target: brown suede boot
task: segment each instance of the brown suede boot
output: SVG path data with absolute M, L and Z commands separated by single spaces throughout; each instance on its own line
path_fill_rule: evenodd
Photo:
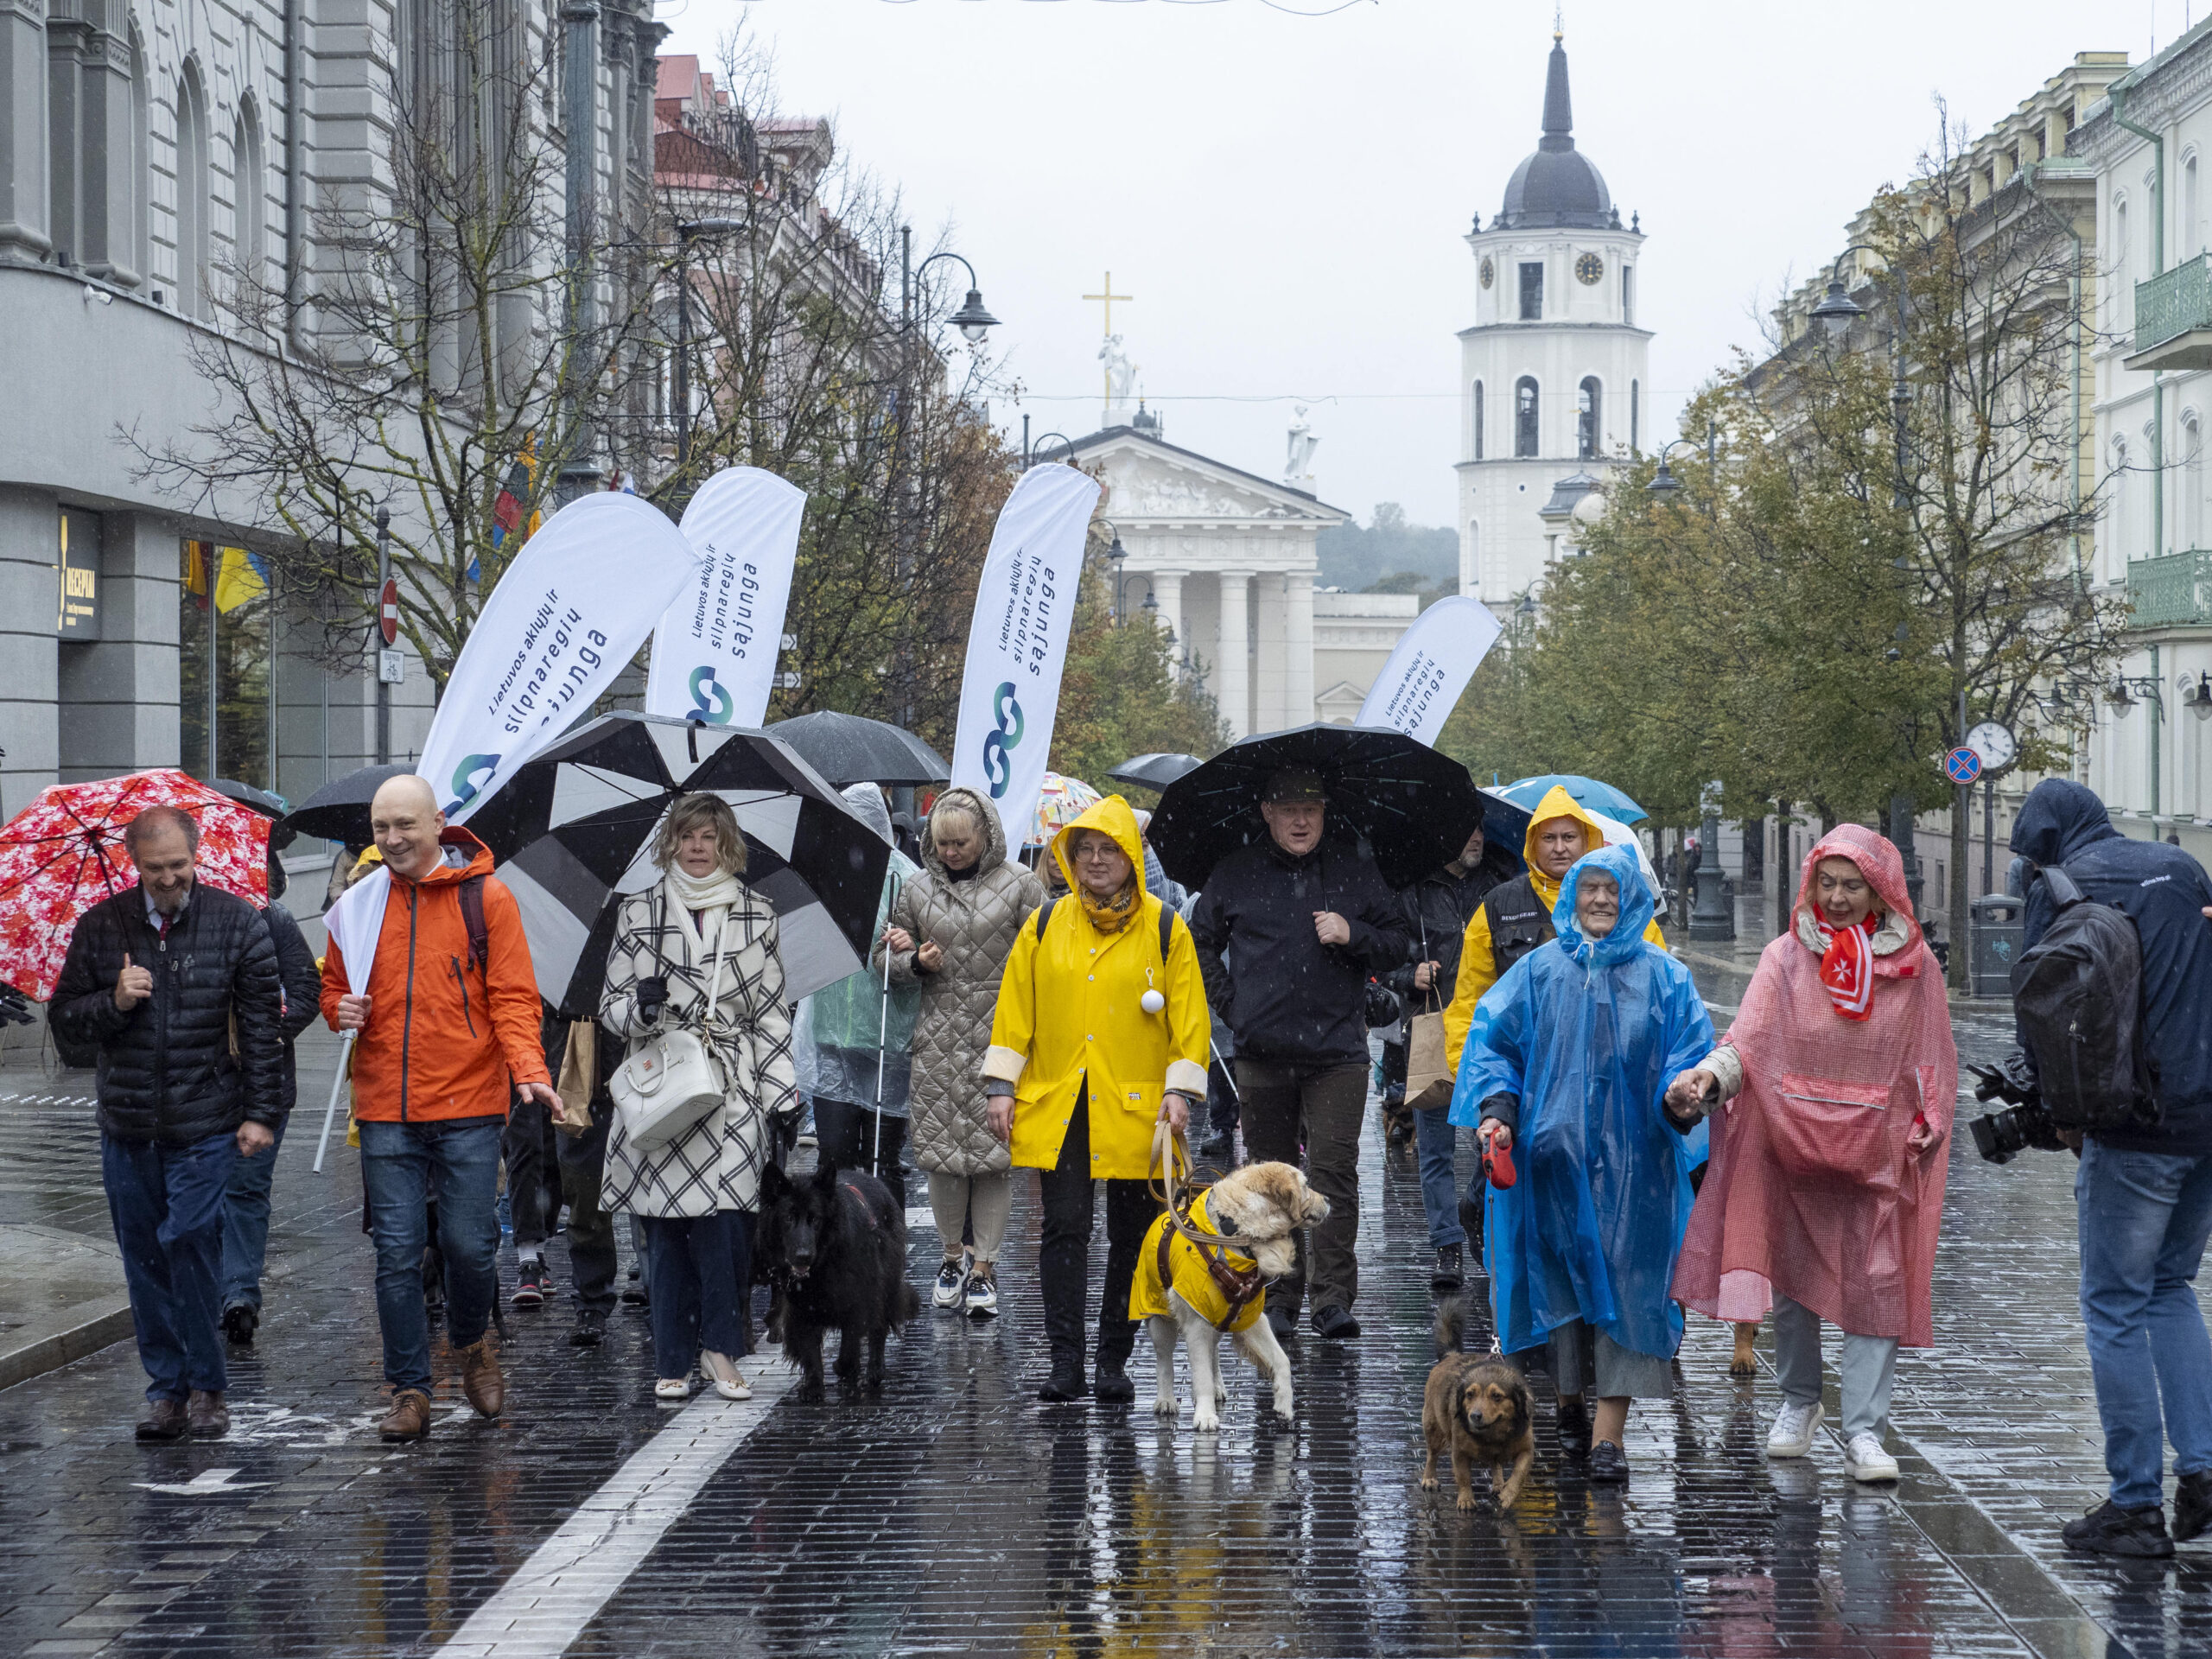
M 496 1419 L 504 1405 L 504 1382 L 499 1363 L 490 1347 L 488 1338 L 481 1338 L 475 1343 L 460 1351 L 464 1395 L 472 1407 L 485 1419 Z
M 427 1438 L 430 1429 L 430 1402 L 426 1393 L 412 1389 L 403 1390 L 395 1395 L 391 1410 L 379 1424 L 379 1434 L 387 1442 L 413 1441 Z
M 187 1413 L 190 1433 L 194 1439 L 219 1439 L 226 1435 L 230 1422 L 229 1414 L 221 1391 L 193 1390 L 188 1398 Z
M 150 1402 L 148 1414 L 136 1427 L 136 1438 L 142 1441 L 171 1441 L 185 1438 L 190 1427 L 185 1402 L 170 1399 L 159 1399 Z

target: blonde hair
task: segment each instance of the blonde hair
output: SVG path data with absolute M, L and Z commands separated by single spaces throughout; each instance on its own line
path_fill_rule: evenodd
M 747 866 L 747 847 L 733 810 L 726 801 L 711 793 L 693 793 L 680 797 L 664 819 L 654 837 L 652 854 L 654 865 L 664 871 L 676 867 L 677 849 L 683 837 L 694 829 L 710 826 L 715 831 L 718 849 L 718 868 L 724 872 L 742 874 Z

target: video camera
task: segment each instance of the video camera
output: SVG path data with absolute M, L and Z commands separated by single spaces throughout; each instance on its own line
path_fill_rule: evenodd
M 1974 1092 L 1975 1100 L 1986 1103 L 1993 1099 L 2004 1101 L 2006 1108 L 1974 1118 L 1969 1124 L 1979 1154 L 1984 1160 L 2002 1165 L 2029 1147 L 2050 1151 L 2067 1150 L 2054 1118 L 2043 1103 L 2037 1086 L 2026 1069 L 2025 1057 L 2017 1051 L 2001 1067 L 1968 1066 L 1979 1079 Z

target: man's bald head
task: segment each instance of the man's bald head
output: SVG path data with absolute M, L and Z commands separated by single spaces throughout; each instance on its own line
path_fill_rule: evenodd
M 418 880 L 435 869 L 441 857 L 440 837 L 447 824 L 429 781 L 417 775 L 402 774 L 386 780 L 375 792 L 371 809 L 372 832 L 385 864 L 396 875 Z

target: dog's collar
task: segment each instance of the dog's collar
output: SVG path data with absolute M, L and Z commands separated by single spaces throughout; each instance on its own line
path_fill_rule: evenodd
M 1158 1268 L 1162 1286 L 1173 1283 L 1170 1242 L 1179 1236 L 1198 1255 L 1226 1304 L 1222 1318 L 1212 1322 L 1217 1330 L 1228 1330 L 1246 1307 L 1261 1295 L 1265 1287 L 1254 1258 L 1238 1255 L 1226 1247 L 1178 1233 L 1171 1224 L 1160 1228 Z M 1218 1234 L 1207 1206 L 1211 1194 L 1205 1194 L 1192 1204 L 1186 1218 L 1192 1230 L 1208 1235 Z

